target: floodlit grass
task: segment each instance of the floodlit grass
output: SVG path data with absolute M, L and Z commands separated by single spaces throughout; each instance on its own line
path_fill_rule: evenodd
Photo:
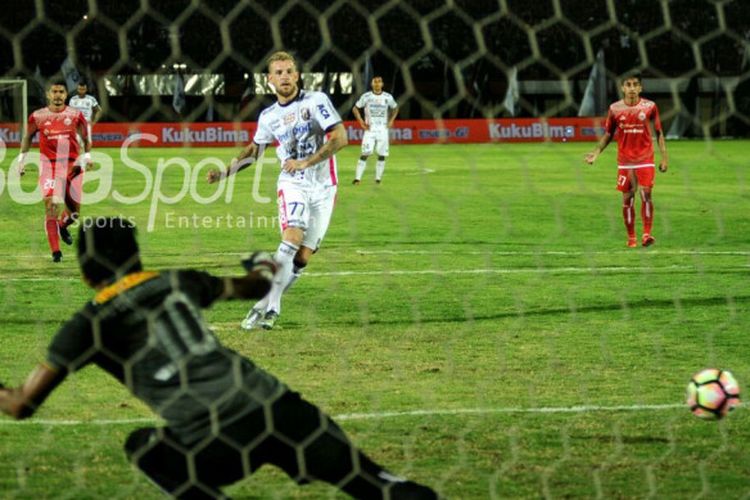
M 220 303 L 205 314 L 221 341 L 252 358 L 335 417 L 363 449 L 396 473 L 432 485 L 448 498 L 741 498 L 750 495 L 750 412 L 742 408 L 720 423 L 698 421 L 680 404 L 691 373 L 708 366 L 731 369 L 744 389 L 750 386 L 750 359 L 747 342 L 750 319 L 750 179 L 746 142 L 670 142 L 671 171 L 658 175 L 654 193 L 656 246 L 626 249 L 612 148 L 592 167 L 581 163 L 589 144 L 569 144 L 393 147 L 382 186 L 374 185 L 372 159 L 361 186 L 350 185 L 359 148 L 351 146 L 339 155 L 340 184 L 336 212 L 322 249 L 285 299 L 278 331 L 245 333 L 237 326 L 250 304 Z M 29 423 L 0 420 L 0 493 L 10 498 L 160 498 L 160 493 L 127 463 L 121 448 L 127 434 L 154 415 L 99 369 L 92 366 L 69 378 Z M 173 204 L 152 202 L 150 192 L 137 204 L 120 203 L 111 197 L 84 208 L 84 215 L 121 214 L 138 222 L 144 263 L 149 268 L 199 267 L 219 275 L 240 274 L 239 256 L 255 249 L 276 249 L 279 237 L 270 220 L 276 214 L 274 165 L 266 165 L 257 188 L 270 202 L 253 201 L 253 170 L 243 171 L 235 180 L 232 198 L 201 205 L 190 194 Z M 0 197 L 2 214 L 0 381 L 18 384 L 37 361 L 60 323 L 91 296 L 78 277 L 73 251 L 67 251 L 62 265 L 52 265 L 43 231 L 43 206 L 16 204 L 6 188 Z M 297 486 L 277 470 L 267 468 L 226 490 L 237 498 L 318 498 L 335 494 L 328 485 Z M 139 149 L 130 156 L 155 174 L 160 160 L 183 156 L 193 166 L 210 155 L 229 160 L 235 150 L 201 149 Z M 116 160 L 112 189 L 134 198 L 147 188 L 146 175 Z M 174 165 L 163 170 L 162 192 L 174 198 L 183 186 L 183 170 Z M 194 192 L 208 198 L 217 188 L 203 183 L 204 171 Z M 21 187 L 33 190 L 35 172 L 31 168 Z

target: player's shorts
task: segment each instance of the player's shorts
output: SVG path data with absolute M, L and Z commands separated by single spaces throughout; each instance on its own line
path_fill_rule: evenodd
M 280 226 L 282 231 L 289 227 L 295 227 L 304 230 L 302 245 L 311 249 L 317 251 L 327 231 L 335 203 L 337 189 L 336 185 L 323 188 L 306 189 L 291 183 L 279 183 L 277 191 L 278 210 Z
M 640 186 L 648 188 L 652 188 L 654 184 L 655 172 L 655 167 L 643 167 L 631 169 L 627 168 L 618 168 L 617 189 L 622 192 L 628 192 Z M 635 185 L 632 184 L 635 179 Z
M 362 155 L 367 156 L 371 155 L 375 150 L 379 156 L 389 156 L 389 138 L 388 129 L 384 130 L 375 130 L 377 131 L 367 130 L 364 132 L 361 146 Z
M 75 160 L 71 158 L 67 158 L 63 160 L 51 161 L 43 161 L 40 166 L 39 184 L 41 192 L 43 198 L 51 198 L 58 203 L 62 203 L 66 197 L 72 197 L 77 203 L 81 202 L 83 174 L 79 174 L 72 178 L 71 173 Z

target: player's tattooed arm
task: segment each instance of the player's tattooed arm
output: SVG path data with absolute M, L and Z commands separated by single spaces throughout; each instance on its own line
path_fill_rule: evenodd
M 30 374 L 25 383 L 17 388 L 0 388 L 0 411 L 16 419 L 22 419 L 30 417 L 49 395 L 65 377 L 65 372 L 56 370 L 44 364 L 39 364 Z
M 348 140 L 346 130 L 342 123 L 337 123 L 329 132 L 329 140 L 321 148 L 308 158 L 303 160 L 297 160 L 289 159 L 284 162 L 283 169 L 286 172 L 293 172 L 299 170 L 303 170 L 309 167 L 317 164 L 331 157 L 348 144 Z
M 213 169 L 208 172 L 207 177 L 208 183 L 213 183 L 229 176 L 237 173 L 253 164 L 263 153 L 265 145 L 259 145 L 252 141 L 239 153 L 237 157 L 233 158 L 230 163 L 223 171 L 218 169 Z

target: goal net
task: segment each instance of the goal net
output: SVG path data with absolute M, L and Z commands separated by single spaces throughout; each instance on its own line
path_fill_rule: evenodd
M 17 143 L 22 132 L 28 116 L 28 82 L 24 79 L 16 79 L 0 78 L 0 124 L 4 124 L 3 131 L 4 141 L 8 142 L 12 139 Z
M 71 373 L 29 420 L 0 419 L 0 491 L 13 498 L 158 498 L 160 493 L 131 462 L 149 454 L 132 448 L 137 428 L 156 427 L 185 468 L 172 494 L 223 492 L 237 498 L 332 498 L 361 479 L 375 485 L 402 477 L 427 485 L 446 498 L 558 498 L 562 497 L 743 498 L 750 494 L 750 414 L 743 405 L 718 422 L 694 417 L 684 401 L 692 375 L 707 367 L 731 371 L 743 392 L 750 382 L 746 337 L 750 323 L 750 174 L 747 157 L 750 128 L 750 12 L 744 0 L 288 0 L 78 0 L 65 2 L 12 0 L 13 20 L 0 20 L 0 209 L 5 216 L 2 230 L 0 381 L 8 386 L 20 385 L 36 363 Z M 291 265 L 299 276 L 282 296 L 279 318 L 263 329 L 267 305 L 252 330 L 241 327 L 255 301 L 219 301 L 199 314 L 214 281 L 193 281 L 146 305 L 136 294 L 168 269 L 198 269 L 222 278 L 246 273 L 239 261 L 255 250 L 283 253 L 282 231 L 297 210 L 318 210 L 277 185 L 281 166 L 272 144 L 255 165 L 209 184 L 209 170 L 227 167 L 255 137 L 261 112 L 277 102 L 265 61 L 280 49 L 293 54 L 304 92 L 323 92 L 343 124 L 348 144 L 321 170 L 335 187 L 335 207 L 326 231 L 305 238 Z M 82 284 L 77 256 L 80 222 L 70 227 L 74 245 L 59 244 L 63 261 L 54 264 L 39 168 L 19 177 L 15 162 L 27 116 L 45 105 L 46 82 L 65 81 L 69 100 L 85 82 L 91 113 L 94 167 L 83 176 L 81 216 L 116 216 L 137 226 L 144 271 L 106 290 L 67 330 L 60 327 L 99 292 Z M 342 475 L 300 487 L 311 475 L 318 442 L 342 437 L 322 418 L 298 437 L 281 431 L 275 419 L 295 417 L 259 386 L 225 369 L 231 388 L 209 396 L 205 384 L 219 383 L 217 364 L 208 382 L 191 369 L 222 350 L 225 346 L 275 376 L 333 418 L 357 447 L 390 472 L 379 477 L 353 458 Z M 622 173 L 620 131 L 592 165 L 584 161 L 601 140 L 610 105 L 625 98 L 623 78 L 639 75 L 640 95 L 618 105 L 658 107 L 665 152 L 653 129 L 654 179 Z M 317 108 L 294 104 L 272 124 L 298 135 L 315 129 Z M 263 432 L 251 434 L 231 426 L 247 412 L 225 413 L 236 396 L 265 415 Z M 378 93 L 389 140 L 366 130 L 363 93 Z M 291 455 L 301 468 L 291 481 L 278 467 L 259 467 L 258 456 L 268 450 Z M 110 299 L 137 319 L 107 329 Z M 620 129 L 656 126 L 649 107 Z M 171 361 L 144 379 L 142 362 L 166 357 Z M 206 466 L 205 453 L 220 441 L 227 454 Z M 180 423 L 172 405 L 183 405 L 194 418 Z M 398 115 L 378 91 L 375 76 L 397 105 Z M 148 390 L 173 391 L 155 404 Z M 113 267 L 89 250 L 82 259 Z M 95 365 L 111 368 L 122 384 Z M 71 358 L 54 355 L 64 345 Z

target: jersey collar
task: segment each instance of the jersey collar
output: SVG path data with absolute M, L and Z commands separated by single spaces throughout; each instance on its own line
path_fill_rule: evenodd
M 288 106 L 297 101 L 301 100 L 304 91 L 302 89 L 298 89 L 298 93 L 297 96 L 293 99 L 289 101 L 285 104 L 283 104 L 278 101 L 277 102 L 278 105 L 283 108 Z
M 94 303 L 99 304 L 104 304 L 123 292 L 157 276 L 160 274 L 156 272 L 139 271 L 126 275 L 114 283 L 100 290 L 95 296 Z

